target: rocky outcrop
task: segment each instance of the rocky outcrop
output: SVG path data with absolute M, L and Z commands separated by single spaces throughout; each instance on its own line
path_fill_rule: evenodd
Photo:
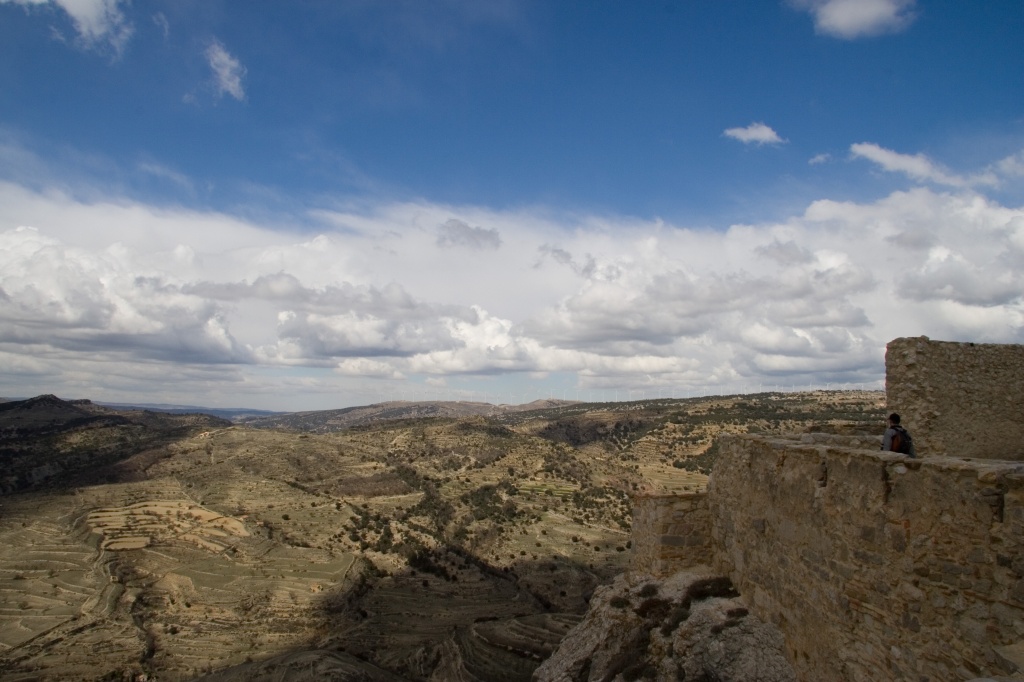
M 759 620 L 748 612 L 727 578 L 717 577 L 707 571 L 695 570 L 677 573 L 662 581 L 645 574 L 629 573 L 621 575 L 610 585 L 597 589 L 585 619 L 567 635 L 556 652 L 536 670 L 534 677 L 535 682 L 626 682 L 634 680 L 748 682 L 792 682 L 796 679 L 793 670 L 783 654 L 783 638 L 778 629 Z
M 317 650 L 313 650 L 277 656 L 263 661 L 246 663 L 197 678 L 195 682 L 248 682 L 254 680 L 273 680 L 277 682 L 320 682 L 324 680 L 339 682 L 408 682 L 403 678 L 342 652 Z

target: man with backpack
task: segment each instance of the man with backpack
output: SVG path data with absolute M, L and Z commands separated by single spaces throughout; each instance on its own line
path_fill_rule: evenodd
M 909 433 L 900 424 L 901 419 L 899 414 L 893 413 L 888 416 L 888 427 L 884 434 L 881 449 L 884 451 L 891 451 L 907 455 L 912 458 L 916 458 L 916 453 L 912 439 Z

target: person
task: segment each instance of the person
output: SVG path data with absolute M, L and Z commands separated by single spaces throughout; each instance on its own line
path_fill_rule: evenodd
M 888 428 L 884 432 L 881 449 L 884 451 L 893 451 L 905 454 L 912 458 L 916 458 L 916 452 L 911 436 L 900 424 L 901 419 L 900 415 L 896 413 L 891 413 L 888 418 L 887 423 Z

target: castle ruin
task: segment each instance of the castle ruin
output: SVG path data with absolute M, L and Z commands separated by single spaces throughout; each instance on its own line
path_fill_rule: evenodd
M 938 342 L 923 337 L 892 340 L 885 353 L 888 409 L 899 412 L 914 437 L 918 459 L 878 450 L 883 424 L 877 434 L 800 434 L 790 438 L 738 435 L 724 436 L 706 494 L 645 496 L 634 499 L 633 570 L 663 576 L 694 566 L 706 566 L 730 579 L 757 616 L 778 626 L 785 636 L 787 657 L 804 682 L 908 680 L 935 682 L 989 678 L 1024 680 L 1024 346 Z

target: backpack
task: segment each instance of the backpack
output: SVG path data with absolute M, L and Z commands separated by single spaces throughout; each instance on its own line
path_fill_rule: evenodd
M 911 450 L 912 439 L 910 434 L 902 426 L 893 426 L 894 432 L 892 437 L 890 451 L 896 452 L 904 454 L 909 454 Z

